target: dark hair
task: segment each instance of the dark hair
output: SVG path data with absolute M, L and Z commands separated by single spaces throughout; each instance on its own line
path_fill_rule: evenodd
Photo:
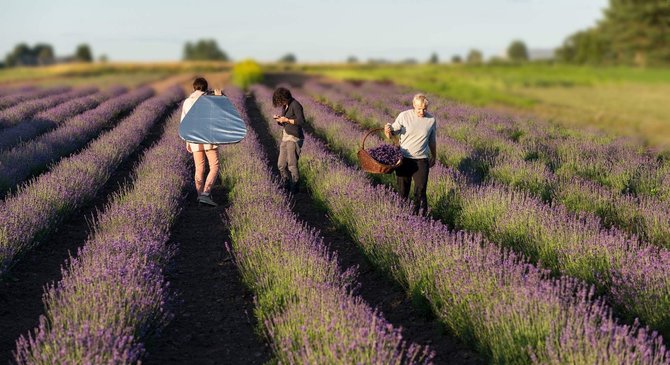
M 283 87 L 278 87 L 274 92 L 272 97 L 273 107 L 277 107 L 289 104 L 293 98 L 290 91 L 287 89 Z
M 207 92 L 208 88 L 208 83 L 205 78 L 201 77 L 199 77 L 195 79 L 193 83 L 193 88 L 200 91 Z

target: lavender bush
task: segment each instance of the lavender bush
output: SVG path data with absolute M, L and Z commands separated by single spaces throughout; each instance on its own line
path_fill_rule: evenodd
M 242 143 L 222 149 L 222 176 L 230 190 L 231 205 L 227 211 L 231 227 L 233 252 L 244 281 L 256 294 L 256 315 L 270 341 L 279 363 L 323 364 L 330 363 L 399 364 L 430 363 L 430 356 L 427 349 L 408 344 L 403 340 L 399 329 L 394 328 L 364 302 L 350 293 L 350 288 L 355 282 L 355 272 L 351 269 L 343 272 L 339 267 L 336 256 L 328 252 L 317 232 L 301 223 L 290 210 L 290 203 L 272 177 L 260 144 L 251 129 Z M 238 89 L 226 91 L 247 121 L 243 97 Z
M 4 128 L 12 126 L 27 119 L 37 113 L 72 99 L 89 95 L 97 91 L 96 87 L 87 87 L 52 95 L 27 102 L 22 103 L 4 110 L 0 111 L 0 128 Z
M 18 192 L 10 196 L 0 204 L 0 276 L 6 273 L 12 263 L 22 254 L 46 238 L 46 234 L 54 228 L 73 211 L 92 198 L 104 184 L 114 170 L 140 143 L 154 124 L 184 96 L 180 88 L 173 88 L 161 95 L 148 100 L 139 106 L 133 114 L 121 121 L 117 127 L 99 137 L 83 151 L 62 161 L 51 170 L 21 187 Z
M 569 181 L 574 177 L 586 178 L 619 193 L 623 191 L 634 191 L 641 170 L 646 175 L 659 169 L 650 154 L 629 141 L 572 131 L 540 121 L 515 119 L 492 111 L 446 102 L 441 98 L 431 96 L 431 109 L 445 123 L 439 123 L 440 139 L 438 146 L 438 158 L 447 165 L 485 176 L 491 181 L 500 182 L 529 191 L 547 201 L 552 199 L 556 182 Z M 392 86 L 366 83 L 357 88 L 348 83 L 334 83 L 326 87 L 316 82 L 307 82 L 306 88 L 320 100 L 327 103 L 367 127 L 377 127 L 400 111 L 409 107 L 407 97 L 413 91 Z M 462 148 L 456 148 L 454 156 L 453 140 L 443 140 L 444 134 L 468 146 L 470 153 L 468 159 L 459 158 Z M 589 211 L 596 211 L 596 207 L 591 206 Z M 544 163 L 548 166 L 544 169 L 540 163 Z M 661 189 L 652 189 L 653 194 Z M 530 163 L 524 160 L 538 160 Z M 663 184 L 654 183 L 657 187 Z
M 441 124 L 440 133 L 446 133 L 475 147 L 465 164 L 448 163 L 450 159 L 458 158 L 458 148 L 455 156 L 442 152 L 447 144 L 440 140 L 438 154 L 441 160 L 451 166 L 480 173 L 490 180 L 527 190 L 546 201 L 556 200 L 570 207 L 570 201 L 563 201 L 565 188 L 582 178 L 601 186 L 582 193 L 589 195 L 591 199 L 580 199 L 580 210 L 571 209 L 574 213 L 591 212 L 601 218 L 606 227 L 615 226 L 655 244 L 666 245 L 668 239 L 663 227 L 668 210 L 665 180 L 670 181 L 663 155 L 643 148 L 635 141 L 570 130 L 537 120 L 516 119 L 496 112 L 451 103 L 431 96 L 432 110 L 447 122 Z M 406 95 L 411 95 L 412 91 L 389 85 L 365 83 L 358 88 L 346 83 L 329 84 L 327 88 L 315 82 L 308 82 L 306 87 L 325 101 L 335 100 L 338 110 L 349 115 L 359 115 L 358 122 L 368 127 L 383 124 L 384 118 L 357 105 L 363 103 L 386 113 L 391 117 L 409 106 Z M 512 146 L 506 147 L 500 137 L 520 144 L 521 148 Z M 647 198 L 637 200 L 627 194 L 647 195 Z M 541 167 L 544 162 L 550 169 Z M 478 148 L 478 141 L 484 142 Z
M 590 187 L 574 190 L 581 193 L 602 196 L 601 200 L 591 197 L 578 200 L 590 206 L 598 206 L 602 200 L 608 209 L 594 212 L 598 217 L 583 213 L 588 208 L 579 208 L 579 216 L 572 215 L 569 210 L 559 204 L 547 205 L 527 193 L 515 191 L 495 184 L 473 185 L 457 172 L 445 168 L 438 163 L 429 175 L 428 194 L 429 204 L 435 216 L 459 229 L 481 232 L 491 241 L 524 253 L 534 262 L 538 262 L 557 273 L 567 274 L 597 285 L 602 293 L 623 292 L 627 294 L 610 297 L 617 311 L 631 321 L 636 317 L 665 334 L 670 334 L 670 299 L 670 285 L 664 278 L 668 269 L 665 251 L 656 249 L 617 229 L 604 229 L 600 220 L 608 214 L 615 218 L 609 225 L 617 224 L 634 232 L 651 232 L 641 235 L 644 241 L 659 244 L 668 235 L 667 210 L 658 204 L 649 209 L 641 209 L 642 202 L 631 203 L 631 199 L 621 195 L 603 195 L 598 189 Z M 347 131 L 352 130 L 351 123 L 310 100 L 303 102 L 306 112 L 311 118 L 316 130 L 326 134 L 329 145 L 350 151 L 356 149 Z M 558 184 L 556 196 L 563 199 L 562 187 Z M 647 259 L 641 259 L 639 252 L 645 252 Z M 646 272 L 648 280 L 639 280 Z M 620 205 L 610 204 L 616 198 Z M 638 306 L 634 301 L 645 304 Z M 620 279 L 613 283 L 615 277 Z
M 98 218 L 94 233 L 63 272 L 63 279 L 57 284 L 48 287 L 45 297 L 46 315 L 41 317 L 39 326 L 29 335 L 21 337 L 17 342 L 16 360 L 18 364 L 124 364 L 139 363 L 145 351 L 143 343 L 146 337 L 167 323 L 173 317 L 166 306 L 170 293 L 162 271 L 174 253 L 174 248 L 166 245 L 170 229 L 179 211 L 184 189 L 190 178 L 189 157 L 177 135 L 179 113 L 175 112 L 166 125 L 164 135 L 158 143 L 146 152 L 141 162 L 135 170 L 132 185 L 110 203 L 105 212 Z M 181 90 L 172 90 L 173 97 L 182 97 Z
M 658 199 L 667 203 L 670 202 L 670 163 L 666 162 L 660 161 L 646 165 L 642 165 L 633 175 L 629 183 L 628 189 L 637 196 L 644 196 Z
M 439 223 L 412 216 L 404 203 L 398 199 L 390 199 L 394 194 L 382 188 L 372 188 L 361 175 L 345 166 L 323 150 L 318 141 L 308 138 L 301 159 L 301 168 L 316 197 L 326 205 L 337 222 L 348 228 L 361 244 L 363 249 L 376 264 L 387 270 L 412 293 L 427 297 L 433 305 L 433 309 L 453 331 L 468 340 L 474 340 L 495 363 L 547 363 L 557 353 L 571 359 L 590 358 L 598 361 L 637 361 L 641 363 L 666 363 L 668 355 L 660 337 L 636 326 L 631 327 L 618 324 L 602 301 L 594 299 L 592 290 L 579 282 L 566 277 L 559 280 L 550 279 L 548 272 L 534 268 L 524 258 L 482 242 L 477 236 L 451 233 Z M 267 90 L 257 88 L 258 101 L 269 98 Z M 306 112 L 310 114 L 308 102 L 303 102 Z M 316 122 L 318 113 L 310 111 Z
M 60 86 L 47 89 L 28 89 L 24 90 L 4 96 L 0 97 L 0 111 L 17 105 L 21 103 L 36 99 L 41 97 L 45 97 L 51 95 L 67 92 L 71 88 L 67 87 Z
M 5 87 L 7 86 L 0 87 L 0 97 L 2 97 L 17 93 L 20 93 L 28 91 L 34 90 L 37 88 L 36 87 L 32 85 L 27 85 L 29 86 L 13 87 Z
M 127 88 L 120 86 L 116 86 L 89 96 L 84 96 L 65 102 L 54 107 L 39 113 L 32 118 L 21 123 L 15 126 L 0 130 L 0 151 L 8 149 L 42 134 L 56 127 L 62 123 L 67 119 L 98 106 L 102 102 L 127 92 Z
M 0 192 L 5 192 L 32 175 L 42 170 L 59 158 L 79 149 L 85 145 L 105 127 L 110 126 L 116 117 L 133 109 L 137 104 L 153 95 L 151 88 L 145 87 L 111 99 L 101 104 L 96 108 L 66 121 L 56 129 L 32 141 L 21 144 L 7 151 L 0 153 Z

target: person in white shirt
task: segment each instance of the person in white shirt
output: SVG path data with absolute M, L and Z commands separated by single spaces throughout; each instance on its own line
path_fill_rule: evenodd
M 218 175 L 219 165 L 217 145 L 209 144 L 199 144 L 186 142 L 186 150 L 193 155 L 195 166 L 195 185 L 198 195 L 197 202 L 213 206 L 218 206 L 211 198 L 211 189 Z M 199 97 L 208 93 L 208 84 L 205 78 L 199 77 L 193 81 L 193 92 L 183 103 L 180 122 L 182 121 L 188 112 L 195 103 Z M 214 90 L 214 95 L 222 95 L 220 88 Z M 207 164 L 209 167 L 209 171 L 205 179 L 205 168 Z
M 426 192 L 429 172 L 429 168 L 434 166 L 436 157 L 436 121 L 434 116 L 427 112 L 428 100 L 424 94 L 416 94 L 413 99 L 413 109 L 401 112 L 396 119 L 393 124 L 386 124 L 384 132 L 388 139 L 393 135 L 399 136 L 401 151 L 403 155 L 403 164 L 395 170 L 399 193 L 403 198 L 408 199 L 412 180 L 414 181 L 414 192 L 413 197 L 415 214 L 422 213 L 427 214 L 427 197 Z

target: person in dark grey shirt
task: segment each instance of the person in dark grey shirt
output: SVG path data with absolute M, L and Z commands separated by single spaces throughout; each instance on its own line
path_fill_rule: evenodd
M 413 109 L 404 111 L 399 114 L 394 123 L 385 125 L 385 134 L 388 139 L 392 134 L 400 137 L 400 148 L 403 155 L 403 163 L 396 171 L 397 182 L 399 193 L 405 199 L 409 197 L 411 182 L 414 181 L 414 212 L 427 214 L 427 193 L 426 195 L 429 168 L 434 166 L 436 155 L 436 121 L 434 116 L 427 112 L 428 101 L 424 94 L 416 94 L 413 99 Z
M 278 87 L 273 94 L 273 106 L 282 108 L 282 114 L 273 116 L 276 122 L 283 127 L 282 136 L 278 161 L 278 166 L 282 181 L 286 188 L 293 193 L 298 193 L 299 179 L 298 161 L 304 140 L 303 127 L 305 120 L 302 105 L 296 100 L 292 96 L 289 90 L 283 87 Z

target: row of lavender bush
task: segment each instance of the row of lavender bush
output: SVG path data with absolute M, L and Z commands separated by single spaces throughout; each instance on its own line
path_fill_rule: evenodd
M 31 334 L 21 337 L 17 342 L 16 361 L 20 364 L 138 364 L 145 352 L 143 344 L 146 337 L 167 323 L 172 317 L 168 307 L 170 295 L 163 271 L 176 249 L 167 244 L 171 228 L 179 212 L 185 186 L 190 179 L 189 157 L 177 135 L 180 114 L 176 111 L 167 123 L 161 140 L 147 151 L 134 172 L 132 186 L 124 189 L 98 218 L 94 233 L 70 262 L 59 283 L 48 288 L 45 295 L 46 315 L 41 317 L 39 325 Z M 131 126 L 127 126 L 119 143 L 140 133 Z M 169 91 L 172 95 L 162 102 L 172 102 L 174 97 L 181 96 L 181 92 Z M 160 108 L 153 111 L 156 117 L 164 111 Z
M 444 133 L 474 148 L 485 147 L 501 154 L 496 162 L 500 163 L 511 157 L 523 157 L 528 160 L 536 160 L 546 163 L 560 177 L 580 176 L 597 182 L 618 192 L 624 191 L 646 193 L 653 193 L 634 181 L 641 179 L 648 180 L 640 172 L 662 168 L 666 174 L 668 165 L 659 160 L 667 161 L 668 155 L 645 149 L 636 141 L 623 138 L 614 138 L 598 133 L 565 129 L 555 124 L 505 115 L 499 112 L 457 104 L 442 98 L 430 96 L 434 102 L 431 108 L 444 122 L 441 126 Z M 408 96 L 412 92 L 389 84 L 364 83 L 361 87 L 357 88 L 347 83 L 337 83 L 334 87 L 364 102 L 374 99 L 369 104 L 385 110 L 392 115 L 411 106 Z
M 472 108 L 448 102 L 440 98 L 436 98 L 439 104 L 438 111 L 446 122 L 443 126 L 445 132 L 461 141 L 470 143 L 477 140 L 478 132 L 488 130 L 516 142 L 522 147 L 521 154 L 527 160 L 535 160 L 546 163 L 561 178 L 566 181 L 575 176 L 594 181 L 618 193 L 624 192 L 636 195 L 656 197 L 666 201 L 670 198 L 670 186 L 663 183 L 670 178 L 670 156 L 667 152 L 644 149 L 641 144 L 622 138 L 614 139 L 600 135 L 592 135 L 583 131 L 569 130 L 554 124 L 544 122 L 507 117 L 495 112 Z M 386 94 L 394 94 L 393 98 L 407 98 L 406 94 L 388 85 L 381 87 L 377 85 L 371 88 L 377 91 L 387 90 Z M 399 110 L 403 107 L 396 102 L 394 109 Z M 504 163 L 505 159 L 499 159 L 497 163 Z
M 111 125 L 115 118 L 130 111 L 141 102 L 154 94 L 153 90 L 148 87 L 144 87 L 111 99 L 101 104 L 96 108 L 67 120 L 54 130 L 41 136 L 37 139 L 20 144 L 9 150 L 0 153 L 0 192 L 5 192 L 32 175 L 45 169 L 47 165 L 62 157 L 74 152 L 83 147 L 104 128 Z
M 19 91 L 15 93 L 11 93 L 7 95 L 0 97 L 0 111 L 1 111 L 10 107 L 13 107 L 20 103 L 27 102 L 38 98 L 61 93 L 66 92 L 71 89 L 69 88 L 71 87 L 59 86 L 46 89 L 24 89 Z
M 77 89 L 33 100 L 16 105 L 0 111 L 0 128 L 5 128 L 13 126 L 23 121 L 40 112 L 72 99 L 89 95 L 96 92 L 98 88 L 92 87 L 85 87 L 83 88 Z
M 552 279 L 547 271 L 541 270 L 528 263 L 523 257 L 486 242 L 477 235 L 450 231 L 442 223 L 410 214 L 412 209 L 393 192 L 382 186 L 372 186 L 363 172 L 347 167 L 321 143 L 307 135 L 300 160 L 301 172 L 315 197 L 325 205 L 336 222 L 347 228 L 371 261 L 390 274 L 413 295 L 428 298 L 434 312 L 443 323 L 467 342 L 472 342 L 495 363 L 668 363 L 668 354 L 661 337 L 637 326 L 619 325 L 604 302 L 595 298 L 591 288 L 569 277 Z M 267 102 L 270 98 L 270 91 L 259 86 L 254 89 L 267 119 L 272 112 Z
M 632 322 L 635 317 L 666 335 L 670 334 L 670 283 L 668 276 L 670 265 L 670 251 L 640 242 L 615 229 L 603 230 L 597 218 L 586 215 L 574 217 L 561 205 L 546 205 L 528 194 L 493 184 L 479 186 L 468 184 L 467 180 L 455 170 L 446 168 L 439 163 L 429 173 L 428 196 L 429 204 L 433 209 L 433 215 L 456 228 L 482 233 L 491 241 L 521 252 L 532 260 L 558 273 L 579 278 L 597 286 L 600 292 L 608 295 L 617 312 Z M 336 114 L 329 108 L 306 97 L 301 99 L 310 119 L 319 132 L 327 136 L 329 143 L 350 158 L 351 163 L 355 163 L 355 152 L 358 147 L 357 140 L 363 132 L 352 122 Z
M 175 87 L 158 96 L 145 101 L 129 116 L 120 122 L 118 126 L 94 141 L 83 151 L 62 161 L 51 170 L 25 185 L 16 193 L 10 196 L 0 204 L 0 276 L 7 272 L 9 266 L 23 254 L 39 242 L 64 219 L 72 212 L 95 195 L 119 164 L 137 148 L 152 126 L 183 97 L 183 91 Z
M 127 92 L 127 88 L 120 86 L 113 86 L 107 90 L 99 92 L 93 95 L 84 96 L 67 101 L 37 114 L 30 119 L 24 121 L 15 126 L 0 130 L 0 151 L 8 149 L 38 136 L 56 127 L 68 119 L 93 108 L 107 100 Z
M 606 227 L 615 226 L 639 237 L 644 241 L 664 247 L 670 247 L 670 204 L 659 201 L 658 197 L 641 196 L 637 197 L 621 193 L 621 188 L 617 189 L 599 184 L 591 180 L 581 178 L 575 174 L 557 177 L 540 161 L 526 161 L 527 151 L 501 135 L 491 126 L 463 122 L 461 117 L 456 117 L 466 112 L 475 113 L 475 109 L 449 107 L 435 112 L 448 119 L 439 123 L 442 131 L 458 130 L 459 137 L 466 140 L 468 144 L 438 133 L 438 158 L 448 166 L 485 175 L 490 182 L 501 183 L 528 191 L 546 201 L 557 201 L 574 213 L 586 212 L 597 215 Z M 357 93 L 349 87 L 336 84 L 329 88 L 324 87 L 318 83 L 312 82 L 307 84 L 309 89 L 318 98 L 367 127 L 376 127 L 392 120 L 395 115 L 407 106 L 400 101 L 401 97 L 408 97 L 398 91 L 394 94 L 389 87 L 375 87 L 368 93 Z M 670 168 L 658 170 L 650 165 L 659 165 L 640 155 L 630 154 L 625 165 L 617 165 L 619 170 L 624 166 L 637 166 L 636 171 L 647 171 L 647 175 L 653 174 L 660 175 L 657 180 L 670 180 Z M 494 126 L 508 120 L 498 115 L 489 113 L 478 117 Z M 643 176 L 640 174 L 620 173 L 627 178 L 623 179 L 630 182 L 633 176 Z M 582 147 L 565 142 L 571 148 L 560 148 L 566 151 Z M 467 132 L 453 126 L 460 124 L 465 125 Z
M 328 252 L 317 232 L 305 225 L 291 212 L 289 199 L 283 194 L 267 165 L 268 161 L 254 132 L 249 130 L 246 139 L 239 144 L 221 149 L 222 165 L 222 176 L 230 190 L 230 206 L 227 211 L 232 237 L 233 252 L 244 282 L 252 289 L 256 296 L 256 315 L 270 341 L 278 362 L 289 364 L 396 364 L 429 363 L 431 356 L 426 349 L 403 341 L 400 330 L 393 327 L 361 299 L 351 294 L 350 289 L 355 282 L 354 269 L 343 271 L 339 268 L 336 255 Z M 227 94 L 242 113 L 244 120 L 249 121 L 244 105 L 244 97 L 239 90 L 228 90 Z
M 26 86 L 16 87 L 8 86 L 4 86 L 0 87 L 0 97 L 2 97 L 13 94 L 27 91 L 36 89 L 36 86 L 32 85 L 28 85 Z

